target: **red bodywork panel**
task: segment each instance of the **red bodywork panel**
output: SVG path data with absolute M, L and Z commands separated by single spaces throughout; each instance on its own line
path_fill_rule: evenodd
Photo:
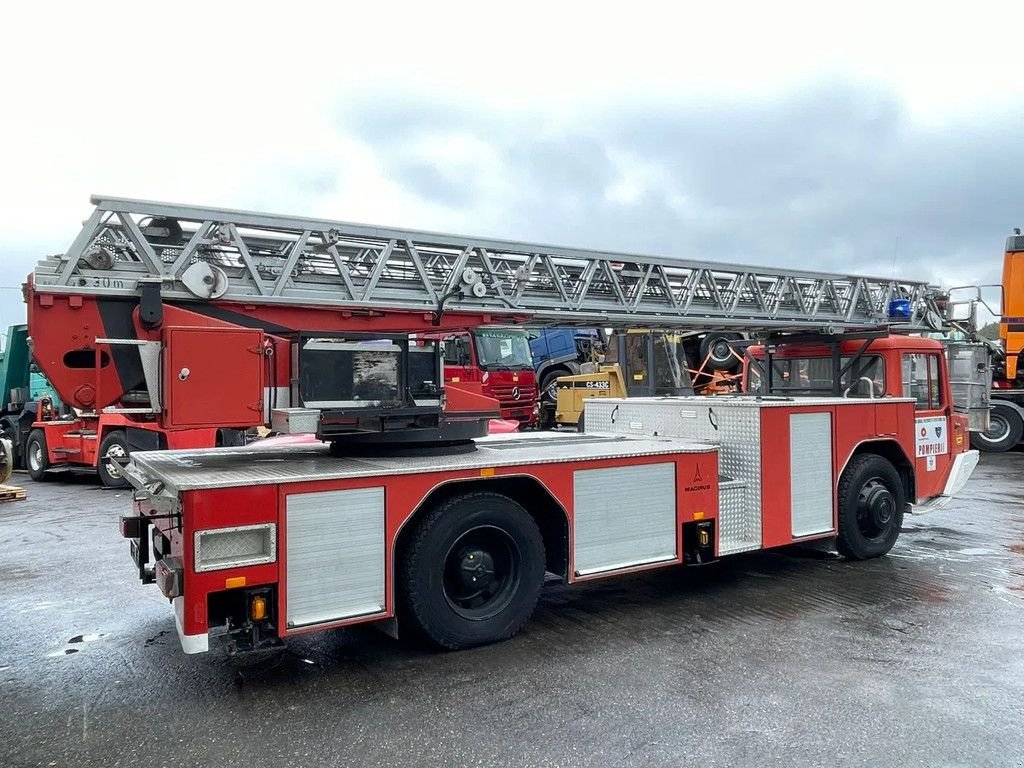
M 914 456 L 913 431 L 913 408 L 908 402 L 865 402 L 837 407 L 766 408 L 761 411 L 762 513 L 762 547 L 769 548 L 790 544 L 800 537 L 794 536 L 791 524 L 792 495 L 790 479 L 792 475 L 790 418 L 792 414 L 829 413 L 832 420 L 833 487 L 835 485 L 856 449 L 865 443 L 882 441 L 895 442 L 908 461 Z M 880 431 L 877 427 L 878 422 L 898 425 L 894 432 Z M 832 528 L 836 529 L 837 500 L 833 497 Z
M 40 429 L 44 432 L 50 464 L 55 467 L 65 465 L 93 469 L 97 468 L 99 448 L 105 436 L 114 430 L 130 428 L 161 433 L 168 449 L 175 450 L 210 448 L 217 446 L 218 428 L 165 430 L 153 422 L 133 420 L 122 414 L 102 414 L 97 417 L 82 416 L 72 420 L 48 420 L 33 422 L 33 429 Z
M 600 578 L 681 563 L 683 549 L 681 524 L 695 520 L 716 520 L 718 509 L 716 452 L 703 453 L 647 456 L 625 459 L 571 462 L 504 467 L 487 470 L 438 471 L 409 475 L 322 481 L 184 492 L 181 497 L 183 514 L 180 532 L 171 520 L 156 518 L 153 523 L 171 539 L 172 553 L 182 558 L 184 565 L 184 634 L 195 635 L 208 632 L 208 594 L 227 589 L 226 580 L 244 577 L 246 587 L 277 584 L 278 617 L 287 616 L 287 547 L 286 502 L 288 494 L 384 487 L 385 504 L 385 583 L 386 605 L 384 612 L 286 631 L 280 628 L 281 635 L 296 634 L 386 618 L 395 614 L 393 580 L 395 547 L 403 527 L 424 504 L 431 492 L 448 483 L 479 482 L 478 490 L 487 490 L 488 479 L 531 477 L 547 490 L 569 522 L 569 581 Z M 676 488 L 676 559 L 651 565 L 613 570 L 585 577 L 575 576 L 572 560 L 574 470 L 659 464 L 675 462 Z M 248 525 L 261 522 L 277 523 L 277 563 L 198 573 L 194 572 L 191 540 L 197 530 Z M 153 510 L 145 500 L 135 502 L 137 513 L 152 516 Z
M 526 425 L 534 424 L 537 420 L 537 378 L 533 371 L 483 371 L 466 366 L 444 366 L 444 381 L 446 385 L 457 381 L 460 385 L 469 382 L 477 383 L 484 394 L 497 400 L 503 419 L 510 419 Z
M 263 332 L 257 329 L 170 327 L 164 331 L 165 358 L 164 367 L 165 426 L 169 428 L 187 428 L 206 427 L 215 424 L 228 427 L 245 428 L 264 424 L 263 397 L 264 343 Z
M 254 486 L 241 488 L 217 489 L 186 493 L 182 495 L 183 517 L 181 530 L 166 522 L 160 521 L 157 525 L 166 535 L 170 534 L 172 552 L 182 558 L 185 576 L 185 601 L 183 622 L 186 635 L 206 632 L 208 628 L 208 594 L 225 590 L 225 578 L 244 577 L 247 587 L 275 584 L 278 580 L 281 557 L 276 563 L 198 573 L 194 568 L 194 535 L 195 531 L 276 521 L 276 489 L 272 486 Z M 283 543 L 279 538 L 279 552 Z
M 337 308 L 287 306 L 220 301 L 176 305 L 164 303 L 162 326 L 149 330 L 140 323 L 137 301 L 36 291 L 29 276 L 26 292 L 29 330 L 36 362 L 64 401 L 75 407 L 85 409 L 100 408 L 117 402 L 124 392 L 139 384 L 109 345 L 96 345 L 96 338 L 134 339 L 160 341 L 165 327 L 259 329 L 269 336 L 279 359 L 275 385 L 288 386 L 289 349 L 285 336 L 301 331 L 381 333 L 432 332 L 465 328 L 494 323 L 513 323 L 525 319 L 514 315 L 445 313 L 435 326 L 433 313 L 390 310 L 386 312 L 341 310 Z M 99 372 L 92 361 L 98 348 L 102 358 Z
M 953 457 L 969 449 L 967 418 L 953 412 L 946 356 L 941 341 L 920 337 L 895 335 L 871 341 L 863 354 L 881 357 L 885 370 L 885 386 L 882 401 L 887 397 L 904 398 L 904 388 L 902 359 L 904 355 L 935 355 L 937 364 L 941 402 L 938 408 L 911 408 L 905 411 L 883 407 L 873 407 L 873 419 L 865 421 L 861 411 L 836 410 L 844 415 L 835 431 L 844 444 L 835 446 L 837 458 L 840 454 L 848 455 L 858 443 L 873 439 L 887 439 L 898 442 L 914 469 L 916 500 L 931 498 L 941 493 L 951 470 Z M 798 358 L 827 358 L 832 354 L 828 346 L 795 343 L 778 345 L 773 353 L 775 359 Z M 849 357 L 861 352 L 865 341 L 854 339 L 839 342 L 840 356 Z M 764 359 L 764 347 L 750 347 L 750 353 L 756 359 Z M 788 460 L 788 453 L 784 458 L 772 447 L 774 461 Z M 931 453 L 938 442 L 940 453 Z M 744 371 L 745 390 L 749 371 Z

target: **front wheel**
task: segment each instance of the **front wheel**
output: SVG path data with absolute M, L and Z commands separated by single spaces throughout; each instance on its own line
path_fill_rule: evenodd
M 837 548 L 840 554 L 849 559 L 860 560 L 882 556 L 891 550 L 901 530 L 905 503 L 905 490 L 900 475 L 889 461 L 875 454 L 862 454 L 851 459 L 841 477 L 837 491 L 838 503 L 838 515 Z
M 545 552 L 542 537 L 534 520 L 519 504 L 502 495 L 484 492 L 459 496 L 443 502 L 418 521 L 400 558 L 399 622 L 401 627 L 437 646 L 454 650 L 500 641 L 515 635 L 530 617 L 539 598 L 545 572 Z
M 1021 440 L 1024 433 L 1024 423 L 1019 412 L 1009 404 L 996 401 L 990 412 L 990 425 L 988 430 L 984 432 L 971 432 L 971 446 L 981 451 L 990 452 L 1005 452 L 1016 446 Z
M 108 433 L 101 442 L 97 464 L 97 471 L 103 486 L 110 488 L 124 488 L 129 486 L 123 472 L 123 465 L 129 455 L 129 449 L 125 433 L 121 430 L 115 430 Z
M 25 464 L 31 479 L 35 481 L 43 481 L 49 479 L 46 471 L 50 466 L 47 443 L 43 429 L 34 429 L 30 434 L 26 442 L 25 453 Z

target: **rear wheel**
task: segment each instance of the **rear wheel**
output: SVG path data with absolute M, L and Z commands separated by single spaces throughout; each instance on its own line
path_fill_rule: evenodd
M 48 449 L 44 432 L 40 429 L 33 429 L 26 442 L 25 465 L 31 478 L 35 481 L 43 481 L 49 478 L 45 471 L 50 467 L 48 455 Z
M 1009 404 L 996 401 L 993 405 L 990 414 L 990 425 L 988 431 L 971 433 L 971 443 L 973 447 L 981 451 L 992 452 L 1004 452 L 1016 446 L 1021 440 L 1024 435 L 1024 423 L 1019 412 Z
M 113 430 L 106 435 L 100 445 L 97 467 L 97 471 L 103 485 L 110 488 L 124 488 L 128 486 L 128 482 L 124 476 L 122 467 L 130 454 L 125 432 L 121 430 Z
M 889 461 L 875 454 L 863 454 L 852 459 L 842 474 L 837 491 L 839 508 L 838 515 L 837 549 L 844 557 L 857 560 L 879 557 L 889 552 L 897 539 L 902 525 L 905 502 L 905 491 L 899 474 Z
M 537 603 L 544 578 L 545 554 L 541 533 L 530 515 L 518 504 L 507 497 L 492 493 L 472 493 L 443 502 L 418 522 L 400 559 L 399 620 L 403 630 L 442 648 L 455 650 L 504 640 L 516 634 L 528 620 Z

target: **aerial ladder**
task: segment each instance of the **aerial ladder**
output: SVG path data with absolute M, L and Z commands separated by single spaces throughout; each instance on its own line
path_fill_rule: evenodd
M 941 327 L 942 291 L 926 282 L 629 254 L 100 196 L 67 252 L 40 260 L 25 289 L 34 357 L 66 403 L 85 414 L 113 414 L 147 428 L 132 449 L 164 447 L 159 436 L 187 429 L 245 429 L 264 424 L 285 432 L 313 432 L 329 442 L 462 442 L 480 433 L 494 402 L 460 386 L 443 387 L 436 344 L 415 335 L 498 323 L 658 329 L 701 328 L 753 333 L 818 333 L 829 335 Z

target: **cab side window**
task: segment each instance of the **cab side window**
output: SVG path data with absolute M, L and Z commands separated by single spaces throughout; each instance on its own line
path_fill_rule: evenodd
M 917 410 L 937 410 L 943 407 L 939 377 L 939 363 L 937 354 L 914 353 L 916 354 L 905 354 L 902 359 L 903 397 L 914 398 Z
M 461 339 L 458 337 L 452 337 L 444 340 L 444 363 L 447 365 L 460 365 L 464 364 L 461 360 L 462 356 L 462 348 Z

